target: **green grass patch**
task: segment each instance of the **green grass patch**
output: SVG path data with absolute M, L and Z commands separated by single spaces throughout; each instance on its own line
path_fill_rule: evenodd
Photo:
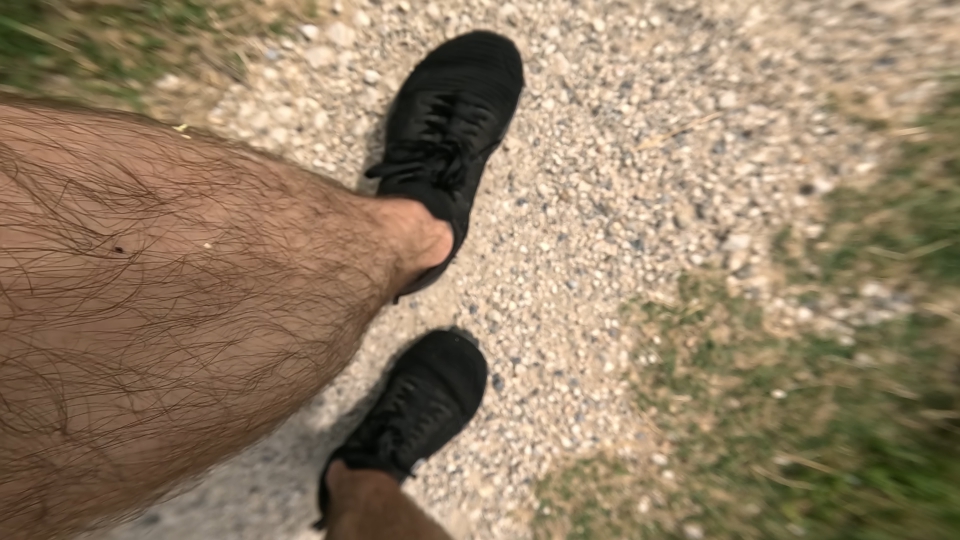
M 637 387 L 640 407 L 655 412 L 656 424 L 674 440 L 686 494 L 701 510 L 694 516 L 708 530 L 730 538 L 793 538 L 801 530 L 815 538 L 860 539 L 955 539 L 960 531 L 960 441 L 960 398 L 957 391 L 957 361 L 947 348 L 951 345 L 942 318 L 917 316 L 858 332 L 855 346 L 845 348 L 835 341 L 806 336 L 799 339 L 780 339 L 754 326 L 760 310 L 728 296 L 719 282 L 694 280 L 701 295 L 684 297 L 698 312 L 698 319 L 664 308 L 649 319 L 675 363 L 655 365 Z
M 242 38 L 265 33 L 289 19 L 302 17 L 304 11 L 316 11 L 316 2 L 309 0 L 292 0 L 268 3 L 264 0 L 46 0 L 4 0 L 0 7 L 0 87 L 33 95 L 46 95 L 91 100 L 99 96 L 121 97 L 135 104 L 145 85 L 167 72 L 196 72 L 202 68 L 211 69 L 233 79 L 241 79 L 244 74 Z
M 875 326 L 858 327 L 851 345 L 808 334 L 783 334 L 765 326 L 760 306 L 729 294 L 721 275 L 703 274 L 681 278 L 676 305 L 650 303 L 625 307 L 625 318 L 646 336 L 645 343 L 661 342 L 640 354 L 656 353 L 660 360 L 631 374 L 638 406 L 670 451 L 670 467 L 677 481 L 663 483 L 658 469 L 604 458 L 577 462 L 541 481 L 536 494 L 553 511 L 538 514 L 533 526 L 537 538 L 684 538 L 683 526 L 701 525 L 706 538 L 756 539 L 933 540 L 960 538 L 960 340 L 960 318 L 957 314 L 960 278 L 960 89 L 948 92 L 930 115 L 922 119 L 915 138 L 902 143 L 898 156 L 875 185 L 863 190 L 839 189 L 828 200 L 830 212 L 824 236 L 815 240 L 799 239 L 789 227 L 774 237 L 771 253 L 790 281 L 804 283 L 799 304 L 816 304 L 823 294 L 845 294 L 867 279 L 879 279 L 894 290 L 908 291 L 917 307 L 916 313 Z M 638 498 L 652 494 L 656 503 L 644 512 L 635 507 Z M 813 263 L 818 273 L 802 272 Z
M 665 495 L 661 506 L 645 514 L 636 509 L 638 497 L 657 489 L 656 475 L 629 473 L 626 465 L 606 458 L 580 461 L 545 479 L 537 488 L 541 505 L 551 509 L 547 516 L 540 510 L 533 527 L 538 538 L 596 539 L 607 538 L 680 538 L 682 524 L 694 520 L 713 538 L 787 539 L 802 534 L 812 538 L 853 540 L 950 539 L 960 535 L 960 416 L 956 341 L 943 318 L 918 315 L 857 332 L 853 347 L 811 336 L 783 339 L 763 330 L 761 309 L 746 300 L 730 297 L 720 279 L 685 277 L 680 284 L 682 307 L 647 304 L 637 310 L 637 324 L 661 339 L 660 361 L 634 376 L 638 405 L 672 444 L 671 466 L 678 478 L 677 488 L 659 488 Z
M 600 456 L 596 458 L 581 460 L 545 479 L 540 486 L 540 492 L 543 493 L 535 522 L 536 537 L 544 539 L 560 537 L 575 540 L 587 540 L 601 538 L 618 538 L 628 536 L 644 526 L 635 509 L 636 503 L 634 498 L 625 495 L 635 489 L 635 478 L 624 464 L 618 460 Z M 582 486 L 589 486 L 589 492 L 583 492 Z
M 807 245 L 804 253 L 822 267 L 825 278 L 830 282 L 847 281 L 849 276 L 871 275 L 883 278 L 924 282 L 933 285 L 960 286 L 960 143 L 960 81 L 947 81 L 953 88 L 944 94 L 936 107 L 918 122 L 916 135 L 900 145 L 899 156 L 880 179 L 865 192 L 849 188 L 838 189 L 829 195 L 830 214 L 827 235 L 817 242 L 821 246 Z

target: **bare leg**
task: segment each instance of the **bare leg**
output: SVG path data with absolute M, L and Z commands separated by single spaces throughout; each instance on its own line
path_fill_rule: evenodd
M 294 167 L 213 139 L 185 138 L 171 129 L 128 116 L 0 102 L 0 539 L 47 538 L 70 535 L 92 521 L 148 503 L 173 482 L 200 471 L 264 434 L 332 379 L 353 354 L 363 330 L 384 303 L 422 272 L 444 260 L 453 245 L 450 229 L 415 201 L 365 199 Z
M 391 540 L 408 539 L 431 540 L 450 540 L 449 535 L 403 494 L 396 480 L 384 472 L 369 469 L 359 470 L 348 469 L 342 462 L 336 462 L 331 465 L 326 478 L 331 494 L 331 503 L 327 536 L 327 540 Z

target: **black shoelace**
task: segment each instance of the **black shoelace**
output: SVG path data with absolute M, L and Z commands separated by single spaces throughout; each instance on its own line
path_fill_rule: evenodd
M 447 125 L 456 105 L 465 106 L 462 97 L 451 95 L 439 95 L 432 101 L 426 122 L 427 128 L 419 140 L 398 142 L 388 147 L 382 162 L 370 168 L 366 173 L 367 178 L 388 178 L 393 181 L 405 182 L 428 177 L 434 185 L 447 191 L 454 191 L 464 182 L 471 158 L 465 147 L 448 133 Z M 483 106 L 474 104 L 466 120 L 479 131 L 481 122 L 491 115 Z
M 367 178 L 388 178 L 393 181 L 402 182 L 414 181 L 423 178 L 429 178 L 436 187 L 449 191 L 455 190 L 463 183 L 466 176 L 468 157 L 459 142 L 444 139 L 439 142 L 417 141 L 404 141 L 396 143 L 389 148 L 382 162 L 370 168 L 366 173 Z
M 414 476 L 408 466 L 399 463 L 398 456 L 413 447 L 420 445 L 423 439 L 436 429 L 436 425 L 446 420 L 453 414 L 447 405 L 436 400 L 436 395 L 419 385 L 417 380 L 409 377 L 402 377 L 393 383 L 381 406 L 377 407 L 363 423 L 366 433 L 361 435 L 359 439 L 369 441 L 373 439 L 377 441 L 377 454 L 396 469 L 409 476 Z M 415 422 L 410 422 L 410 411 L 418 411 Z

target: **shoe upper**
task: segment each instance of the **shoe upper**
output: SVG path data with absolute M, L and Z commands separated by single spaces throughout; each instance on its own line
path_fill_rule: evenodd
M 463 35 L 445 43 L 433 51 L 415 68 L 400 90 L 392 106 L 386 125 L 386 146 L 382 162 L 370 168 L 366 174 L 370 178 L 381 177 L 377 196 L 398 196 L 412 198 L 422 202 L 435 217 L 450 222 L 454 232 L 455 253 L 467 235 L 470 210 L 487 160 L 503 139 L 517 106 L 524 82 L 521 57 L 514 44 L 507 38 L 490 32 L 478 31 Z M 433 272 L 435 280 L 445 267 L 446 263 Z M 427 284 L 420 281 L 415 288 L 421 288 Z
M 381 186 L 418 178 L 426 180 L 449 181 L 436 173 L 445 169 L 440 164 L 455 173 L 477 161 L 485 161 L 502 139 L 514 114 L 523 85 L 522 62 L 515 45 L 507 38 L 490 32 L 478 31 L 460 36 L 443 44 L 428 55 L 414 70 L 402 86 L 392 106 L 386 125 L 386 146 L 383 162 L 367 172 L 372 177 L 382 176 Z
M 372 468 L 386 472 L 401 482 L 411 475 L 417 463 L 435 453 L 460 432 L 475 414 L 481 403 L 487 379 L 487 364 L 481 352 L 465 332 L 438 330 L 424 336 L 402 355 L 390 373 L 385 390 L 373 408 L 340 448 L 331 455 L 330 462 L 341 458 L 350 469 Z M 325 485 L 321 476 L 320 507 L 324 508 L 326 498 Z
M 427 458 L 438 450 L 458 433 L 466 423 L 465 414 L 452 396 L 436 391 L 436 381 L 427 382 L 421 374 L 400 373 L 391 382 L 381 401 L 337 453 L 352 468 L 376 468 L 389 473 L 400 483 L 411 475 L 418 461 Z

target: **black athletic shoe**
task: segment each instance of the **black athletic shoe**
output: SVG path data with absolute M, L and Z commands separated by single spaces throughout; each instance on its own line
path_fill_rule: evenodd
M 319 506 L 325 517 L 329 496 L 324 479 L 331 462 L 340 459 L 351 469 L 376 469 L 386 472 L 402 483 L 419 462 L 434 454 L 462 430 L 475 414 L 481 402 L 487 380 L 487 364 L 472 337 L 462 330 L 435 330 L 422 337 L 401 356 L 391 372 L 384 392 L 374 407 L 343 445 L 333 452 L 320 478 Z M 325 524 L 322 518 L 315 526 L 321 530 Z
M 398 297 L 415 292 L 436 281 L 449 264 L 467 236 L 470 210 L 487 160 L 503 139 L 515 112 L 524 82 L 520 54 L 509 39 L 490 32 L 478 31 L 460 36 L 439 46 L 418 65 L 404 83 L 393 104 L 387 121 L 385 154 L 381 163 L 370 168 L 365 175 L 370 178 L 382 178 L 376 195 L 411 198 L 420 202 L 437 218 L 451 223 L 454 235 L 454 247 L 449 257 L 440 265 L 429 270 L 399 293 Z

